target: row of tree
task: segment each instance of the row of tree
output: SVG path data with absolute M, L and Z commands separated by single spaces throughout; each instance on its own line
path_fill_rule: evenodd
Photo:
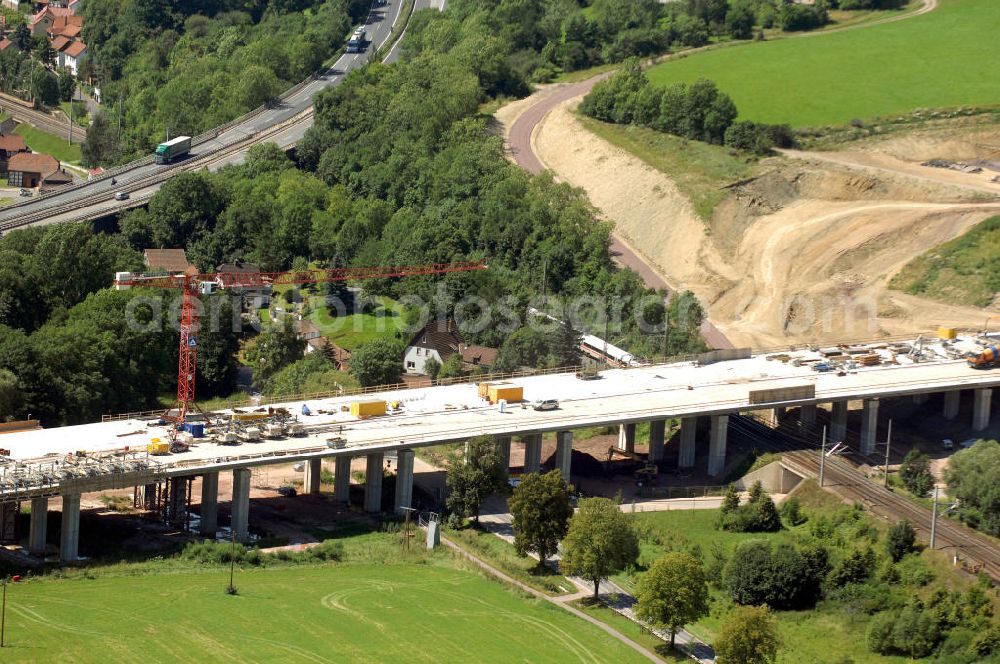
M 791 129 L 786 125 L 768 125 L 745 121 L 737 121 L 738 110 L 731 98 L 719 90 L 713 81 L 700 79 L 689 86 L 683 83 L 676 83 L 666 87 L 652 85 L 638 60 L 628 62 L 611 78 L 596 85 L 581 103 L 580 110 L 587 115 L 606 122 L 643 126 L 689 139 L 724 145 L 756 154 L 767 154 L 775 147 L 790 147 L 793 142 Z

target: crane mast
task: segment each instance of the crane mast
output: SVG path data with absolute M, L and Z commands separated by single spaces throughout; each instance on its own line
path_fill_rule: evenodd
M 203 284 L 212 284 L 220 289 L 326 283 L 372 279 L 444 274 L 449 273 L 482 270 L 488 268 L 484 260 L 407 266 L 344 268 L 281 272 L 222 272 L 211 274 L 185 275 L 151 275 L 122 272 L 116 274 L 115 285 L 119 290 L 133 287 L 180 288 L 182 292 L 176 405 L 165 413 L 165 418 L 179 424 L 183 424 L 191 410 L 196 410 L 196 375 L 200 310 L 199 293 Z

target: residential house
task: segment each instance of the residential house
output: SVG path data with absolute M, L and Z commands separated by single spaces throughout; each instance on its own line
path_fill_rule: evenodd
M 59 161 L 48 155 L 37 153 L 21 152 L 13 155 L 8 161 L 8 178 L 10 186 L 15 187 L 33 188 L 40 185 L 44 177 L 59 170 Z
M 58 58 L 59 66 L 65 67 L 71 71 L 74 76 L 79 75 L 79 68 L 88 55 L 87 47 L 83 42 L 77 41 L 73 41 L 66 46 L 63 50 L 59 52 Z
M 217 269 L 219 288 L 228 288 L 233 295 L 237 295 L 241 297 L 243 312 L 249 312 L 269 307 L 272 293 L 272 286 L 261 279 L 259 268 L 253 264 L 237 261 L 236 263 L 220 265 Z
M 4 178 L 8 177 L 8 161 L 13 155 L 29 151 L 23 139 L 20 135 L 14 134 L 4 135 L 0 134 L 0 178 Z
M 472 369 L 479 367 L 488 368 L 496 358 L 497 350 L 480 346 L 470 345 L 465 342 L 453 321 L 449 320 L 445 322 L 437 321 L 431 322 L 415 335 L 406 347 L 403 360 L 406 374 L 426 374 L 425 365 L 429 358 L 433 358 L 442 366 L 453 356 L 457 354 L 462 358 L 463 368 Z
M 297 322 L 298 332 L 298 339 L 306 341 L 321 339 L 321 331 L 315 324 L 308 320 L 301 320 Z
M 31 34 L 34 36 L 39 37 L 48 35 L 57 18 L 71 16 L 72 14 L 70 9 L 63 7 L 51 7 L 46 4 L 38 12 L 32 16 L 30 24 Z M 74 17 L 80 20 L 82 26 L 82 17 Z
M 198 274 L 197 268 L 189 263 L 184 249 L 145 249 L 144 254 L 144 261 L 150 272 L 159 273 L 165 273 L 169 275 L 194 275 Z

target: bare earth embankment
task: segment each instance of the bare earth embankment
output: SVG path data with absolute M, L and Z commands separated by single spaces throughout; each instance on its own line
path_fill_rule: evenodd
M 991 182 L 992 171 L 970 174 L 919 165 L 930 158 L 966 161 L 995 157 L 1000 131 L 982 128 L 959 132 L 925 131 L 849 147 L 839 152 L 810 153 L 790 151 L 762 162 L 759 177 L 732 186 L 708 223 L 701 219 L 671 178 L 627 152 L 585 130 L 573 112 L 583 92 L 556 105 L 533 124 L 529 145 L 540 163 L 562 179 L 587 191 L 593 203 L 615 224 L 617 234 L 674 288 L 691 288 L 706 305 L 712 322 L 735 344 L 765 347 L 797 342 L 858 338 L 923 331 L 936 325 L 981 326 L 988 311 L 927 300 L 888 289 L 888 281 L 906 262 L 1000 211 L 1000 184 Z M 508 129 L 538 102 L 528 99 L 500 110 L 498 120 Z M 550 88 L 538 94 L 551 99 L 560 88 Z

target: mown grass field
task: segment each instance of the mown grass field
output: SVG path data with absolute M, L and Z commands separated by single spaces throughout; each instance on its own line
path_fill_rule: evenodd
M 822 35 L 760 42 L 703 52 L 655 66 L 648 73 L 655 83 L 690 82 L 702 77 L 711 79 L 734 99 L 743 118 L 761 122 L 786 123 L 799 127 L 849 123 L 854 118 L 863 119 L 907 113 L 915 109 L 1000 104 L 1000 90 L 995 83 L 995 73 L 1000 67 L 1000 41 L 995 37 L 1000 18 L 1000 5 L 994 0 L 941 0 L 933 12 L 901 21 Z
M 995 216 L 980 223 L 958 238 L 941 245 L 911 261 L 891 280 L 890 286 L 912 294 L 957 304 L 981 307 L 991 306 L 1000 288 L 1000 216 Z
M 4 662 L 203 662 L 207 661 L 306 662 L 585 662 L 589 664 L 644 661 L 637 653 L 588 624 L 539 600 L 527 600 L 478 574 L 441 565 L 326 565 L 237 572 L 238 596 L 224 594 L 229 572 L 217 570 L 29 581 L 9 587 Z
M 15 129 L 15 133 L 22 136 L 28 146 L 32 151 L 49 155 L 62 162 L 79 163 L 81 156 L 80 148 L 78 143 L 70 144 L 64 139 L 37 129 L 27 124 L 22 123 Z

